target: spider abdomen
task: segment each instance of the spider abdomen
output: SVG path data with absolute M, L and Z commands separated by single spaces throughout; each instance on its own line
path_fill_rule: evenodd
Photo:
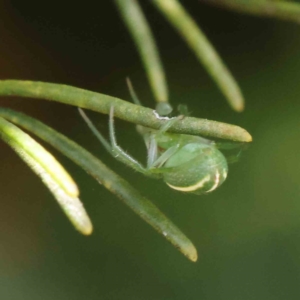
M 164 166 L 168 171 L 163 174 L 164 181 L 172 188 L 179 191 L 197 194 L 201 194 L 211 192 L 221 185 L 226 179 L 228 171 L 228 167 L 226 159 L 222 153 L 213 145 L 194 143 L 189 143 L 181 148 L 167 160 Z

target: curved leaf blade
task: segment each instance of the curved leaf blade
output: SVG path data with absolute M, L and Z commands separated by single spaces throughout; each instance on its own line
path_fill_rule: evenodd
M 40 177 L 43 182 L 53 195 L 75 228 L 83 234 L 88 235 L 92 233 L 92 224 L 81 202 L 77 196 L 78 195 L 78 189 L 72 178 L 70 176 L 51 154 L 27 134 L 11 123 L 0 117 L 0 136 L 19 156 L 32 170 L 36 174 Z M 64 187 L 74 186 L 69 193 Z M 75 189 L 77 192 L 74 196 L 74 191 Z M 46 169 L 44 164 L 48 164 Z

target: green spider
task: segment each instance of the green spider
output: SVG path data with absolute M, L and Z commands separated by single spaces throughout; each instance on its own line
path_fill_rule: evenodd
M 219 151 L 215 142 L 198 136 L 168 133 L 167 131 L 173 123 L 179 120 L 183 116 L 179 116 L 174 118 L 162 117 L 154 110 L 156 117 L 166 120 L 166 123 L 158 130 L 151 129 L 140 125 L 137 126 L 137 130 L 143 137 L 148 151 L 147 166 L 145 167 L 127 153 L 117 144 L 114 126 L 114 109 L 112 105 L 110 110 L 109 121 L 109 129 L 110 143 L 103 137 L 83 111 L 79 109 L 81 115 L 89 127 L 110 154 L 118 160 L 137 171 L 152 178 L 163 179 L 166 184 L 173 189 L 183 192 L 189 193 L 193 193 L 198 195 L 211 192 L 220 186 L 226 179 L 228 172 L 228 166 L 227 161 L 223 154 Z

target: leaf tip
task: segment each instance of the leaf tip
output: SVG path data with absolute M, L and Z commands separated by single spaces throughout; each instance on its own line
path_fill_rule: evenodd
M 244 142 L 245 142 L 249 143 L 253 141 L 253 139 L 251 135 L 248 131 L 245 130 L 244 135 L 243 133 Z
M 236 112 L 240 112 L 239 113 L 244 111 L 245 107 L 244 102 L 239 102 L 241 103 L 237 103 L 239 104 L 235 106 L 234 109 Z
M 193 244 L 190 240 L 186 240 L 180 245 L 175 246 L 179 251 L 187 257 L 190 261 L 195 262 L 198 260 L 198 256 L 196 247 Z
M 189 260 L 193 261 L 191 262 L 196 262 L 198 260 L 198 256 L 197 251 L 194 245 L 192 243 L 188 249 L 186 249 L 186 253 L 185 254 Z
M 245 101 L 243 96 L 239 89 L 238 92 L 235 93 L 235 96 L 232 96 L 232 98 L 228 99 L 232 108 L 233 109 L 237 112 L 243 112 L 245 108 Z
M 92 234 L 93 230 L 93 226 L 90 220 L 88 220 L 87 224 L 86 224 L 79 229 L 79 230 L 82 234 L 87 236 Z
M 78 197 L 80 192 L 79 193 L 79 189 L 77 185 L 70 176 L 68 176 L 68 180 L 64 182 L 64 186 L 65 190 L 69 195 L 69 196 L 74 197 Z

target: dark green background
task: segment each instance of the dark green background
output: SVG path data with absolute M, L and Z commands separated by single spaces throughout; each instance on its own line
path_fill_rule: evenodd
M 199 252 L 198 263 L 190 262 L 116 198 L 63 156 L 51 149 L 76 179 L 81 189 L 81 197 L 93 221 L 95 230 L 91 237 L 83 237 L 73 229 L 50 194 L 39 180 L 5 144 L 1 144 L 0 180 L 1 184 L 0 235 L 0 298 L 4 300 L 127 299 L 174 299 L 235 300 L 300 299 L 300 159 L 299 155 L 300 141 L 300 26 L 275 20 L 266 20 L 221 10 L 191 1 L 182 1 L 204 30 L 236 77 L 246 97 L 246 111 L 240 114 L 232 111 L 215 85 L 181 39 L 149 2 L 143 5 L 156 37 L 167 74 L 171 101 L 174 105 L 185 103 L 194 116 L 237 124 L 247 129 L 253 135 L 254 143 L 242 156 L 238 164 L 231 165 L 228 180 L 220 189 L 206 196 L 184 195 L 171 190 L 161 182 L 146 178 L 115 161 L 105 151 L 88 130 L 74 107 L 36 100 L 16 98 L 1 98 L 2 105 L 15 108 L 41 120 L 67 135 L 88 148 L 154 202 L 180 227 L 195 244 Z M 124 78 L 129 75 L 145 106 L 154 107 L 154 101 L 140 61 L 131 39 L 121 21 L 112 1 L 82 2 L 66 6 L 64 1 L 0 1 L 0 79 L 25 79 L 69 84 L 130 100 Z M 120 144 L 141 161 L 145 162 L 145 149 L 132 124 L 116 121 L 117 133 Z M 107 115 L 91 114 L 101 131 L 107 133 Z

